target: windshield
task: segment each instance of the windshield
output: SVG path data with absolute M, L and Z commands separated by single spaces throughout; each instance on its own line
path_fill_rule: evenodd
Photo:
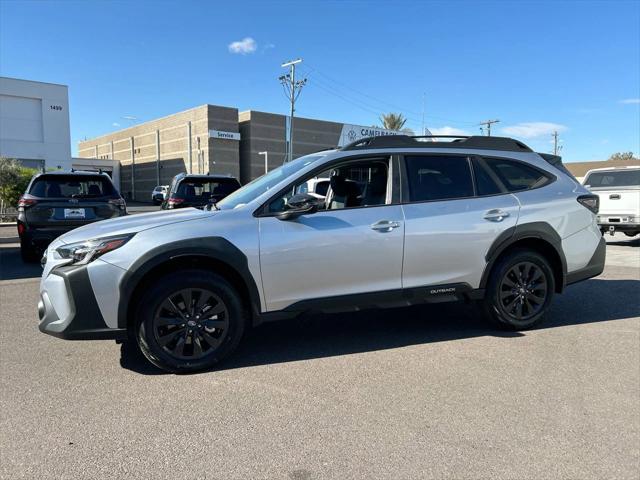
M 217 207 L 221 209 L 232 209 L 236 207 L 250 202 L 279 183 L 284 179 L 296 173 L 312 163 L 324 157 L 327 153 L 321 154 L 314 154 L 301 157 L 291 162 L 286 163 L 281 166 L 254 180 L 217 203 Z
M 57 175 L 44 175 L 37 178 L 33 183 L 29 192 L 33 196 L 44 198 L 70 198 L 93 197 L 111 196 L 117 194 L 111 182 L 102 176 L 92 175 Z
M 640 186 L 640 169 L 638 170 L 629 170 L 607 171 L 593 172 L 587 177 L 584 183 L 587 187 L 595 188 L 636 186 L 636 187 Z

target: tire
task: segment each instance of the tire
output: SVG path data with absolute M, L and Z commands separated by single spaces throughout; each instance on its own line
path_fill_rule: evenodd
M 146 290 L 137 307 L 135 331 L 138 344 L 143 355 L 154 365 L 164 370 L 175 373 L 186 373 L 210 369 L 227 357 L 236 349 L 244 334 L 247 321 L 247 316 L 240 295 L 225 279 L 216 274 L 202 270 L 191 269 L 171 273 L 162 277 Z
M 552 300 L 555 289 L 555 278 L 549 262 L 541 255 L 535 251 L 524 249 L 514 249 L 499 259 L 492 270 L 481 306 L 485 317 L 495 325 L 505 329 L 514 330 L 524 330 L 534 327 L 544 320 L 546 312 Z M 526 282 L 521 282 L 522 276 Z
M 31 245 L 27 242 L 21 239 L 20 246 L 20 251 L 22 260 L 26 263 L 34 263 L 39 262 L 40 258 L 39 252 Z

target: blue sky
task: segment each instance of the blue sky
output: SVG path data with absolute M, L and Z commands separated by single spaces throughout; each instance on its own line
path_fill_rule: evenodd
M 380 112 L 402 112 L 409 118 L 408 127 L 420 131 L 424 92 L 426 100 L 426 126 L 437 132 L 479 132 L 478 122 L 491 118 L 501 119 L 492 132 L 516 136 L 542 152 L 552 150 L 550 131 L 559 129 L 566 161 L 606 159 L 614 151 L 640 152 L 640 1 L 435 2 L 345 1 L 211 2 L 182 1 L 82 2 L 19 2 L 0 0 L 0 75 L 67 84 L 70 97 L 71 139 L 74 151 L 78 140 L 130 125 L 129 115 L 143 121 L 207 103 L 286 114 L 288 105 L 277 79 L 282 61 L 303 56 L 302 73 L 309 78 L 297 105 L 297 115 L 364 125 L 375 124 Z

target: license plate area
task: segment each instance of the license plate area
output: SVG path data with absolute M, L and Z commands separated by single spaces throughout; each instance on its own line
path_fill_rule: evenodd
M 64 211 L 64 218 L 67 219 L 83 219 L 86 217 L 86 213 L 84 208 L 65 208 Z

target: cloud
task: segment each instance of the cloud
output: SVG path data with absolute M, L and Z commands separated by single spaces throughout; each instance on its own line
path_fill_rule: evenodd
M 275 44 L 271 43 L 266 43 L 262 48 L 263 51 L 269 50 L 275 48 Z
M 258 45 L 254 39 L 250 37 L 247 37 L 239 41 L 235 41 L 228 45 L 228 49 L 230 53 L 236 54 L 240 54 L 245 55 L 253 53 L 257 50 Z
M 120 123 L 114 122 L 112 124 L 113 127 L 119 127 L 122 125 L 118 124 Z
M 467 136 L 471 134 L 464 130 L 453 127 L 447 126 L 439 127 L 434 128 L 430 127 L 428 129 L 432 135 L 456 135 Z
M 619 101 L 620 104 L 640 104 L 640 98 L 627 98 L 629 99 L 624 99 Z
M 566 131 L 567 127 L 563 125 L 547 122 L 526 122 L 510 126 L 505 127 L 501 130 L 504 134 L 524 138 L 533 138 L 552 134 L 554 131 L 561 132 Z

